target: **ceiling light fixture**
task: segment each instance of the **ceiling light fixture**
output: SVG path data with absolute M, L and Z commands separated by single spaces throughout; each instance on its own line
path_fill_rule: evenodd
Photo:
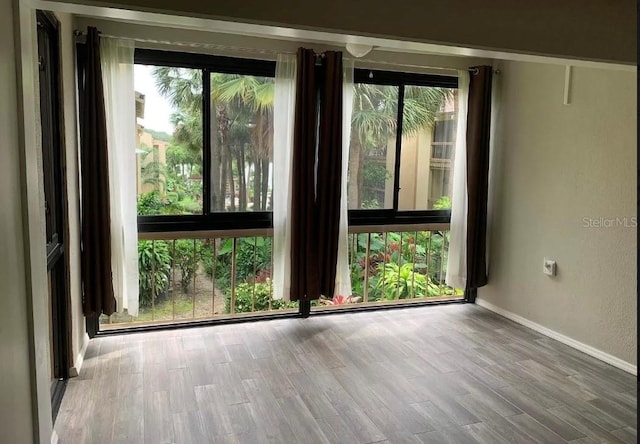
M 371 45 L 351 43 L 346 43 L 346 50 L 353 56 L 357 58 L 363 57 L 373 50 L 373 46 Z

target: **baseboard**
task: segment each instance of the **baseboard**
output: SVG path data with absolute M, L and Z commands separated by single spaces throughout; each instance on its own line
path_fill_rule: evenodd
M 58 444 L 59 438 L 57 433 L 54 429 L 52 432 L 51 439 L 51 444 Z
M 475 302 L 478 305 L 515 322 L 529 328 L 589 355 L 622 370 L 637 376 L 637 366 L 609 354 L 593 347 L 578 341 L 548 328 L 508 311 L 494 305 L 478 297 Z
M 86 333 L 83 338 L 83 343 L 79 353 L 75 360 L 75 365 L 69 369 L 69 377 L 77 377 L 80 373 L 83 364 L 84 358 L 89 342 L 89 337 Z

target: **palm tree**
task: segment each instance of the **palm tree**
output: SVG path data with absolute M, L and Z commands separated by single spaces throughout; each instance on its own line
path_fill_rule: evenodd
M 264 210 L 268 208 L 268 183 L 270 162 L 273 150 L 273 117 L 274 81 L 270 78 L 244 75 L 213 73 L 211 77 L 211 107 L 215 117 L 211 119 L 212 210 L 224 211 L 226 189 L 231 193 L 230 209 L 235 211 L 235 189 L 238 184 L 239 210 L 246 210 L 250 197 L 247 191 L 247 179 L 253 172 L 253 210 Z M 397 124 L 398 87 L 368 84 L 355 84 L 349 167 L 349 184 L 348 195 L 350 208 L 358 208 L 363 188 L 363 166 L 365 154 L 374 150 L 385 150 L 389 139 L 395 136 Z M 202 150 L 202 70 L 167 67 L 155 67 L 153 71 L 158 91 L 177 108 L 171 119 L 176 127 L 174 134 L 175 142 L 199 154 Z M 403 136 L 411 135 L 432 124 L 443 103 L 453 95 L 450 89 L 407 86 L 404 93 Z
M 377 150 L 385 152 L 389 140 L 395 137 L 397 125 L 398 87 L 392 86 L 369 84 L 356 84 L 353 106 L 351 139 L 350 143 L 348 192 L 349 208 L 359 208 L 363 187 L 363 167 L 365 155 L 369 152 Z M 436 116 L 445 101 L 453 97 L 450 89 L 413 86 L 406 86 L 404 94 L 402 136 L 411 136 L 423 129 L 432 126 Z
M 254 209 L 265 210 L 267 203 L 269 161 L 272 151 L 272 111 L 274 91 L 273 80 L 260 77 L 215 73 L 211 74 L 211 109 L 215 116 L 211 120 L 211 166 L 213 174 L 211 180 L 212 210 L 225 211 L 225 196 L 227 188 L 231 194 L 230 209 L 234 212 L 236 181 L 239 188 L 239 210 L 245 210 L 248 202 L 246 153 L 247 147 L 254 175 Z M 176 129 L 173 135 L 175 142 L 197 153 L 202 153 L 202 119 L 201 115 L 202 93 L 202 71 L 169 67 L 157 67 L 152 70 L 159 93 L 168 99 L 176 109 L 171 119 Z
M 274 84 L 273 79 L 262 77 L 244 75 L 212 74 L 212 100 L 218 104 L 218 113 L 221 123 L 220 134 L 223 148 L 230 159 L 235 156 L 239 191 L 239 209 L 245 211 L 248 203 L 247 182 L 247 167 L 253 170 L 253 210 L 267 210 L 269 167 L 273 149 L 273 120 L 272 115 L 274 95 Z M 235 205 L 234 193 L 232 189 L 232 210 Z M 246 165 L 248 147 L 250 165 Z

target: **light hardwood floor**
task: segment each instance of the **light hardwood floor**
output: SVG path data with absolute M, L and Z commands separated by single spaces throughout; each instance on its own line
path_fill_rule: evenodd
M 80 376 L 70 381 L 55 425 L 61 443 L 300 443 L 370 443 L 374 442 L 413 443 L 603 443 L 636 442 L 637 386 L 635 377 L 477 306 L 460 304 L 260 322 L 103 337 L 91 341 Z

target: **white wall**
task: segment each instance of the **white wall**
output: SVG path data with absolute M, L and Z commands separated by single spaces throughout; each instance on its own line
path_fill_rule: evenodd
M 0 150 L 0 200 L 2 207 L 0 215 L 0 270 L 2 317 L 0 324 L 0 428 L 3 442 L 20 443 L 32 442 L 33 437 L 32 426 L 32 401 L 30 359 L 29 355 L 30 345 L 29 336 L 25 257 L 24 252 L 20 170 L 20 148 L 17 113 L 18 105 L 16 89 L 16 72 L 14 40 L 13 10 L 11 1 L 3 0 L 0 5 L 0 82 L 3 86 L 2 100 L 0 100 L 0 134 L 2 134 L 2 146 Z
M 565 69 L 560 66 L 513 62 L 505 62 L 500 67 L 500 123 L 496 131 L 496 151 L 500 168 L 496 181 L 495 209 L 490 236 L 489 285 L 479 290 L 480 299 L 629 363 L 637 365 L 636 264 L 636 227 L 585 228 L 583 218 L 629 218 L 636 216 L 636 73 L 574 67 L 569 105 L 563 105 Z M 555 259 L 558 265 L 558 276 L 551 278 L 542 273 L 543 257 Z

